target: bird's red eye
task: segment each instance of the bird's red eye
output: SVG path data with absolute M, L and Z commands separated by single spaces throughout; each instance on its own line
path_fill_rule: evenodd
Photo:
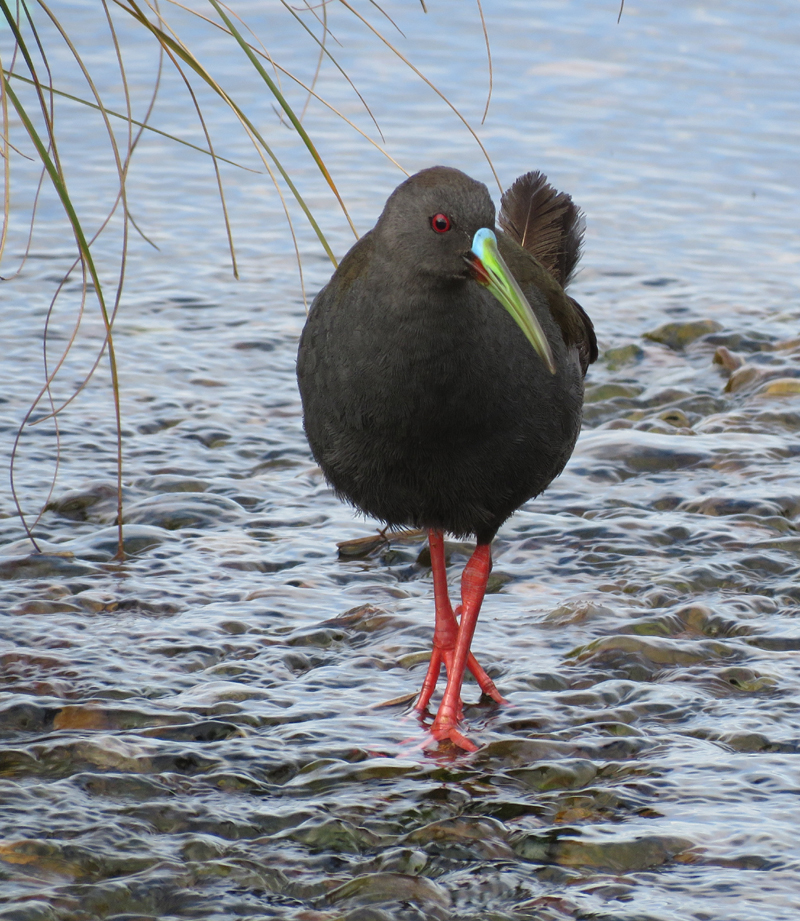
M 446 233 L 451 227 L 451 221 L 444 213 L 438 213 L 431 218 L 431 225 L 433 230 L 438 233 Z

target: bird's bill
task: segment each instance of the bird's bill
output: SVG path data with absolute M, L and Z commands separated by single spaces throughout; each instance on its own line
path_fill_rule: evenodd
M 471 253 L 466 257 L 474 272 L 477 281 L 485 286 L 512 316 L 552 374 L 556 371 L 555 363 L 550 345 L 540 324 L 515 278 L 499 253 L 495 234 L 489 228 L 483 228 L 477 231 L 473 239 Z

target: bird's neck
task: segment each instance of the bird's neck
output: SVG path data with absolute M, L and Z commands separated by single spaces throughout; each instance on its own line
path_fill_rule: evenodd
M 375 299 L 392 304 L 399 311 L 428 314 L 432 313 L 447 314 L 458 310 L 465 300 L 468 280 L 463 278 L 444 276 L 431 272 L 420 266 L 403 266 L 400 271 L 388 263 L 373 268 L 374 277 L 370 286 L 375 294 Z

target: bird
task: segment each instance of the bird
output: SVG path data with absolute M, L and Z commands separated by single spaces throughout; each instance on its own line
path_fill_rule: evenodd
M 586 221 L 568 194 L 557 191 L 540 171 L 525 173 L 503 194 L 498 218 L 488 187 L 454 167 L 434 166 L 411 175 L 391 193 L 374 227 L 355 243 L 313 302 L 299 341 L 297 371 L 305 431 L 313 456 L 337 496 L 387 526 L 425 529 L 429 539 L 435 612 L 432 656 L 414 709 L 425 715 L 444 665 L 448 680 L 429 733 L 431 742 L 449 742 L 470 753 L 478 748 L 463 730 L 462 682 L 468 668 L 483 693 L 500 704 L 507 703 L 470 649 L 492 564 L 491 544 L 500 526 L 525 502 L 541 493 L 562 471 L 573 450 L 581 425 L 585 373 L 598 354 L 593 324 L 581 306 L 565 292 L 580 256 Z M 477 541 L 461 577 L 461 605 L 453 609 L 448 593 L 444 533 Z

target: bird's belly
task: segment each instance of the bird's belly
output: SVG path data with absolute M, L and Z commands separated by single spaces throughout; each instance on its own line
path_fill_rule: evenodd
M 429 328 L 417 317 L 407 330 L 387 322 L 360 341 L 360 327 L 335 330 L 336 316 L 310 317 L 311 334 L 305 334 L 299 375 L 307 436 L 316 460 L 337 493 L 368 514 L 390 524 L 438 528 L 460 535 L 475 533 L 488 538 L 520 504 L 542 491 L 563 467 L 570 454 L 579 430 L 583 388 L 578 362 L 562 350 L 557 356 L 560 371 L 553 377 L 535 356 L 524 336 L 509 348 L 490 346 L 501 339 L 496 324 L 514 322 L 494 303 L 470 325 L 463 315 L 443 326 Z M 380 320 L 380 312 L 369 317 L 373 326 Z
M 461 535 L 496 529 L 520 504 L 543 490 L 562 468 L 572 450 L 580 422 L 580 400 L 572 411 L 558 415 L 531 394 L 521 407 L 519 395 L 511 404 L 470 385 L 468 377 L 420 388 L 419 376 L 393 387 L 393 395 L 373 402 L 357 400 L 355 393 L 343 399 L 347 414 L 330 427 L 324 444 L 312 445 L 324 472 L 338 493 L 367 513 L 390 524 L 438 528 Z

